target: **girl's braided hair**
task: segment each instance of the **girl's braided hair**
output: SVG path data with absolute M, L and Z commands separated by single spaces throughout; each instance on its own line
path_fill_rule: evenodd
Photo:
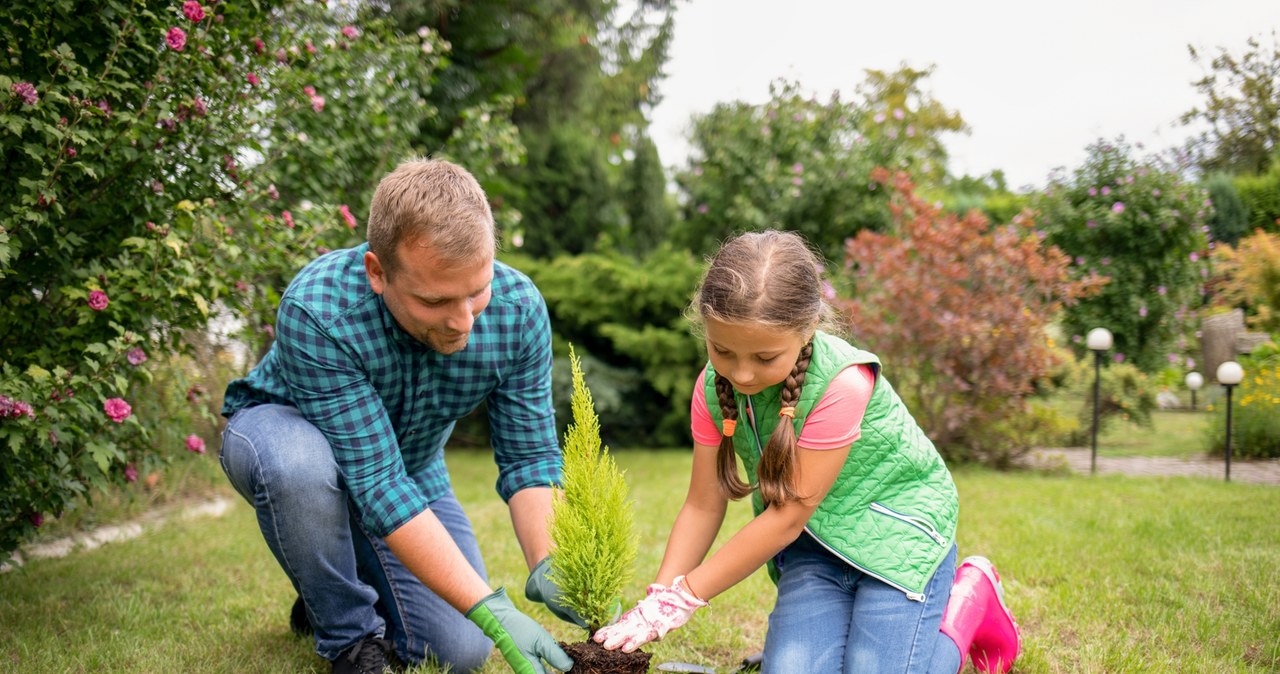
M 823 260 L 800 236 L 792 232 L 769 230 L 743 234 L 726 242 L 711 259 L 688 314 L 695 324 L 701 327 L 708 318 L 727 323 L 749 323 L 793 332 L 807 339 L 782 387 L 781 400 L 783 408 L 793 408 L 798 401 L 812 353 L 811 337 L 816 329 L 835 325 L 834 313 L 822 297 Z M 794 470 L 797 439 L 791 418 L 782 418 L 763 449 L 757 472 L 762 496 L 766 504 L 781 503 L 797 499 Z M 717 475 L 721 488 L 731 499 L 745 497 L 753 489 L 740 478 L 731 437 L 739 414 L 733 389 L 728 379 L 716 373 L 715 388 L 722 416 L 728 423 L 721 438 L 717 458 Z

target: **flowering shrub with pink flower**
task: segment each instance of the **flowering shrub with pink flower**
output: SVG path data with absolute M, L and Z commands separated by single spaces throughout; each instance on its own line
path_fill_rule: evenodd
M 1035 200 L 1047 239 L 1073 259 L 1073 273 L 1078 277 L 1094 274 L 1110 279 L 1099 293 L 1065 309 L 1062 326 L 1077 356 L 1086 354 L 1083 339 L 1091 328 L 1106 327 L 1114 334 L 1114 355 L 1148 373 L 1195 356 L 1200 347 L 1195 335 L 1197 310 L 1204 302 L 1205 283 L 1209 278 L 1208 253 L 1215 245 L 1208 236 L 1208 219 L 1213 207 L 1203 189 L 1180 179 L 1178 168 L 1156 157 L 1146 158 L 1136 155 L 1140 150 L 1122 141 L 1100 141 L 1089 147 L 1085 163 L 1070 174 L 1052 176 L 1044 193 Z
M 360 242 L 372 188 L 380 175 L 408 156 L 428 153 L 465 161 L 478 176 L 493 172 L 492 163 L 519 157 L 508 107 L 490 105 L 464 117 L 444 147 L 414 148 L 409 144 L 435 112 L 408 81 L 430 82 L 449 49 L 433 31 L 403 35 L 385 21 L 346 7 L 294 0 L 241 3 L 172 0 L 169 4 L 58 0 L 14 0 L 0 4 L 0 41 L 8 51 L 0 72 L 0 269 L 0 411 L 0 561 L 47 516 L 61 512 L 90 488 L 126 483 L 161 458 L 201 452 L 187 428 L 139 400 L 153 398 L 154 370 L 187 347 L 183 332 L 201 330 L 219 313 L 240 319 L 251 350 L 260 350 L 269 338 L 278 297 L 295 271 L 319 252 Z M 169 393 L 184 404 L 187 384 Z

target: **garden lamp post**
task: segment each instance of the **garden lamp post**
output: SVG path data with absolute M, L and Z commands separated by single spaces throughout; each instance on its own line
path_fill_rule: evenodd
M 1108 329 L 1099 327 L 1091 330 L 1088 334 L 1086 340 L 1086 347 L 1095 353 L 1095 376 L 1093 396 L 1093 413 L 1091 455 L 1091 474 L 1096 473 L 1097 441 L 1099 426 L 1100 396 L 1100 375 L 1103 353 L 1111 349 L 1113 344 L 1113 335 Z
M 1203 384 L 1203 376 L 1197 372 L 1189 372 L 1185 378 L 1185 383 L 1191 394 L 1191 407 L 1193 411 L 1196 410 L 1196 392 Z
M 1216 375 L 1218 381 L 1226 390 L 1226 420 L 1225 453 L 1225 481 L 1230 482 L 1230 474 L 1232 447 L 1232 406 L 1231 399 L 1233 387 L 1241 382 L 1243 377 L 1242 367 L 1235 361 L 1225 361 L 1218 367 Z

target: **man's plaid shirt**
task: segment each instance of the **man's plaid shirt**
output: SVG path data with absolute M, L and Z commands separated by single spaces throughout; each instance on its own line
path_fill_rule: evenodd
M 399 326 L 368 282 L 363 261 L 367 245 L 334 251 L 310 263 L 292 281 L 279 305 L 274 346 L 246 377 L 229 384 L 222 413 L 228 417 L 243 408 L 266 403 L 293 405 L 328 438 L 346 486 L 365 526 L 375 535 L 386 536 L 414 517 L 451 488 L 443 451 L 456 421 L 487 401 L 498 474 L 497 490 L 505 501 L 522 488 L 560 483 L 561 465 L 551 394 L 551 339 L 546 305 L 530 278 L 495 260 L 491 302 L 475 322 L 467 348 L 445 357 L 417 341 Z

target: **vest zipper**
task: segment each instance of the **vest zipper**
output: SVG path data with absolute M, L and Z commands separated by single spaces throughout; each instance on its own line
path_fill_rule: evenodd
M 841 560 L 862 573 L 878 580 L 904 593 L 909 600 L 919 602 L 926 601 L 923 593 L 914 592 L 896 583 L 857 564 L 831 546 L 827 544 L 806 525 L 804 529 L 810 536 L 824 548 Z
M 893 510 L 877 502 L 872 502 L 869 507 L 873 511 L 893 518 L 913 526 L 923 531 L 931 538 L 940 545 L 946 545 L 946 540 L 933 526 L 930 522 L 922 518 L 908 515 Z

